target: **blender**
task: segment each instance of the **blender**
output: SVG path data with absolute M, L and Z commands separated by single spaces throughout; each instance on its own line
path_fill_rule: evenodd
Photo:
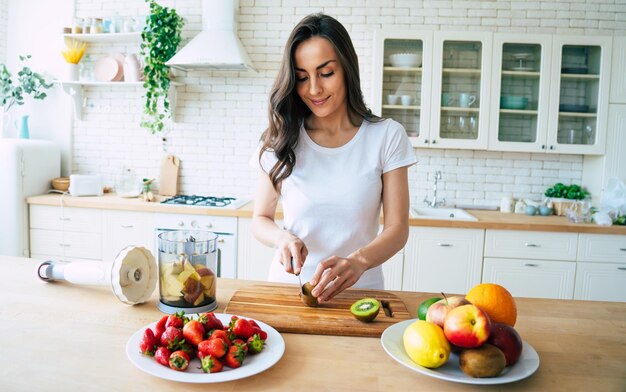
M 218 236 L 212 232 L 197 230 L 174 230 L 161 232 L 158 237 L 159 284 L 160 300 L 157 308 L 166 313 L 175 313 L 183 310 L 186 314 L 212 311 L 217 307 L 216 292 L 217 243 Z

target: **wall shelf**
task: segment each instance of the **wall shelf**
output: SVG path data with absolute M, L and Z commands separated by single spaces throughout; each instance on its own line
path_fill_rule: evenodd
M 131 32 L 129 33 L 109 33 L 87 34 L 61 34 L 65 38 L 69 38 L 83 42 L 98 43 L 128 42 L 135 42 L 137 43 L 141 41 L 141 32 Z
M 143 87 L 143 81 L 133 82 L 113 82 L 91 81 L 70 81 L 56 80 L 52 83 L 60 85 L 64 92 L 71 96 L 73 100 L 75 117 L 79 120 L 82 120 L 82 115 L 83 109 L 86 105 L 84 94 L 84 87 L 111 87 L 115 88 L 130 87 L 134 88 Z M 177 87 L 183 85 L 183 83 L 171 81 L 168 95 L 170 103 L 170 110 L 172 118 L 174 120 L 177 97 Z

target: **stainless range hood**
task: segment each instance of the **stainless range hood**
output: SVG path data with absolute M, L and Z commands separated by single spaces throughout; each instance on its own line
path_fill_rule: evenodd
M 165 64 L 181 70 L 208 70 L 257 71 L 237 35 L 237 26 L 238 0 L 202 0 L 202 31 L 196 36 Z

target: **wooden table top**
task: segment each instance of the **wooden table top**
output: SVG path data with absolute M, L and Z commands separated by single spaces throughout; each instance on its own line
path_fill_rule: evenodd
M 626 226 L 602 226 L 594 224 L 571 223 L 563 216 L 528 216 L 524 214 L 501 213 L 497 211 L 470 210 L 466 211 L 477 217 L 477 221 L 459 221 L 436 219 L 414 218 L 409 219 L 409 225 L 414 226 L 454 228 L 467 228 L 509 230 L 540 231 L 588 233 L 626 235 Z M 125 198 L 112 194 L 106 194 L 102 196 L 74 197 L 67 195 L 48 194 L 28 197 L 26 202 L 33 205 L 66 206 L 71 207 L 169 213 L 251 218 L 253 209 L 253 201 L 236 210 L 226 209 L 195 207 L 159 204 L 159 201 L 164 200 L 164 196 L 157 196 L 155 202 L 145 202 L 137 198 Z M 283 219 L 282 212 L 279 207 L 276 213 L 276 219 Z
M 129 306 L 119 302 L 108 287 L 81 286 L 64 283 L 45 283 L 36 277 L 37 260 L 0 256 L 0 263 L 6 268 L 0 276 L 2 303 L 0 310 L 0 389 L 4 391 L 181 391 L 279 391 L 313 390 L 318 391 L 476 391 L 480 390 L 535 391 L 626 391 L 626 303 L 593 302 L 518 298 L 518 321 L 516 328 L 523 338 L 535 348 L 540 357 L 540 367 L 534 375 L 519 382 L 490 387 L 459 384 L 435 379 L 414 372 L 397 363 L 384 352 L 379 339 L 369 338 L 290 334 L 282 334 L 286 345 L 285 354 L 277 364 L 263 373 L 245 379 L 219 384 L 184 384 L 163 380 L 144 373 L 131 364 L 125 354 L 125 345 L 133 333 L 162 316 L 156 305 L 158 299 L 156 291 L 148 304 Z M 222 311 L 235 291 L 252 283 L 247 281 L 220 279 L 217 287 L 219 311 Z M 408 292 L 393 292 L 404 301 L 414 317 L 418 303 L 432 294 Z

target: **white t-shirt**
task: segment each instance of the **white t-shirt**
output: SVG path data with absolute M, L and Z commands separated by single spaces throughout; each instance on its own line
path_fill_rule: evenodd
M 316 144 L 302 127 L 300 131 L 299 142 L 295 149 L 296 164 L 290 176 L 283 180 L 280 199 L 284 216 L 284 228 L 300 238 L 306 246 L 309 252 L 301 272 L 302 283 L 309 281 L 313 275 L 319 262 L 333 255 L 345 257 L 369 243 L 377 236 L 382 202 L 382 174 L 398 168 L 412 165 L 417 161 L 413 149 L 402 125 L 395 121 L 388 119 L 377 123 L 364 121 L 355 135 L 348 143 L 336 148 L 328 148 Z M 383 269 L 379 266 L 365 272 L 353 287 L 383 289 Z M 268 277 L 269 281 L 298 284 L 298 277 L 285 272 L 277 253 L 272 262 Z M 264 152 L 261 161 L 262 169 L 268 173 L 277 160 L 272 152 Z M 258 149 L 250 160 L 258 168 Z

